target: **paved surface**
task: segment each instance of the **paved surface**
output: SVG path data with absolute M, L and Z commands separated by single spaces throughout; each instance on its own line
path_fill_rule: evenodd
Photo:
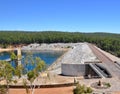
M 111 87 L 107 89 L 97 89 L 93 88 L 93 90 L 96 92 L 100 92 L 96 94 L 103 94 L 104 91 L 105 93 L 106 94 L 120 94 L 120 68 L 119 68 L 112 62 L 114 61 L 110 59 L 109 55 L 104 54 L 106 53 L 103 54 L 103 51 L 98 48 L 97 47 L 90 44 L 88 44 L 92 51 L 98 58 L 98 59 L 102 61 L 102 63 L 101 63 L 103 66 L 104 67 L 111 73 L 113 77 L 111 78 L 96 79 L 80 79 L 80 81 L 78 77 L 77 81 L 78 80 L 80 84 L 85 84 L 86 86 L 90 86 L 90 88 L 92 84 L 99 81 L 100 79 L 102 82 L 106 82 L 111 84 Z M 111 54 L 111 59 L 113 57 Z M 115 92 L 117 93 L 112 93 Z M 115 58 L 114 60 L 116 60 Z
M 93 52 L 99 59 L 100 61 L 101 59 L 102 63 L 101 65 L 107 69 L 112 75 L 114 77 L 120 78 L 120 69 L 116 66 L 112 60 L 109 59 L 111 58 L 109 58 L 98 49 L 94 46 L 90 44 L 89 45 L 89 46 Z

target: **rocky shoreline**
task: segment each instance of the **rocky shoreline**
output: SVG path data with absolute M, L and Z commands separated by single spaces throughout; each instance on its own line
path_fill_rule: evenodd
M 28 50 L 33 51 L 38 51 L 36 50 L 43 51 L 59 51 L 63 50 L 64 51 L 68 50 L 68 48 L 71 48 L 73 44 L 67 44 L 59 43 L 45 44 L 46 43 L 41 44 L 33 43 L 35 44 L 31 44 L 27 46 L 24 46 L 20 49 L 24 51 L 30 51 Z

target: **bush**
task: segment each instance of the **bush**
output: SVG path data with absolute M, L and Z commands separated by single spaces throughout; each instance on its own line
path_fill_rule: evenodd
M 108 87 L 111 87 L 111 84 L 110 83 L 106 83 L 104 84 Z
M 1 85 L 0 86 L 0 94 L 6 94 L 6 87 Z
M 89 94 L 93 92 L 93 90 L 89 87 L 87 87 L 84 85 L 77 84 L 76 88 L 73 90 L 73 93 L 76 94 Z
M 89 87 L 87 87 L 86 92 L 87 93 L 92 93 L 94 91 Z

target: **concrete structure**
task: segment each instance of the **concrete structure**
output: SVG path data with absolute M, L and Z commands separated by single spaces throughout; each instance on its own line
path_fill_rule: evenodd
M 18 60 L 21 60 L 22 56 L 21 52 L 21 48 L 17 48 L 17 54 Z
M 86 67 L 85 69 L 86 65 L 84 64 L 67 64 L 63 63 L 61 66 L 62 70 L 62 75 L 73 76 L 84 76 L 85 75 Z
M 84 44 L 80 45 L 76 46 L 77 47 L 72 50 L 73 51 L 75 50 L 76 55 L 74 56 L 74 60 L 72 57 L 69 59 L 65 59 L 66 62 L 64 64 L 64 61 L 61 65 L 61 73 L 62 75 L 71 76 L 81 76 L 91 78 L 101 77 L 102 78 L 107 78 L 111 77 L 111 75 L 106 68 L 104 68 L 100 66 L 99 67 L 99 63 L 101 66 L 102 62 L 103 61 L 101 61 L 94 55 L 92 51 L 89 47 L 88 45 Z M 68 60 L 70 60 L 72 58 L 74 61 L 71 60 L 71 61 L 68 62 Z M 79 58 L 79 61 L 77 61 L 76 57 Z M 79 49 L 80 48 L 82 49 Z
M 62 75 L 71 76 L 78 76 L 88 78 L 105 78 L 102 72 L 101 72 L 97 70 L 100 68 L 96 67 L 95 63 L 91 63 L 81 64 L 71 64 L 67 63 L 69 64 L 63 63 L 62 63 L 61 67 Z
M 63 61 L 61 64 L 61 73 L 62 75 L 75 76 L 82 76 L 89 75 L 96 76 L 97 73 L 100 77 L 103 77 L 103 75 L 99 73 L 95 67 L 94 68 L 95 64 L 94 66 L 90 65 L 91 64 L 101 63 L 101 62 L 92 52 L 92 51 L 86 43 L 82 43 L 84 44 L 80 44 L 73 47 L 74 48 L 67 53 L 70 55 L 64 56 L 65 57 L 61 60 Z M 87 72 L 87 71 L 91 71 L 92 72 Z

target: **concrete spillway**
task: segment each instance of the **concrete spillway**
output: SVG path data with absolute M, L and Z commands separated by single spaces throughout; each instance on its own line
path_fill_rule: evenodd
M 101 72 L 99 68 L 94 64 L 89 64 L 92 69 L 102 78 L 105 78 L 105 74 Z

